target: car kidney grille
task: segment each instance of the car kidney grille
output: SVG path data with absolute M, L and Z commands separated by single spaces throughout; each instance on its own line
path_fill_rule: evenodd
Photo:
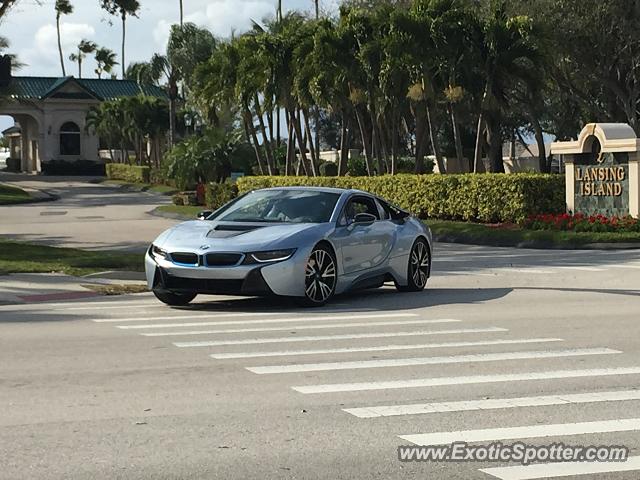
M 205 256 L 206 266 L 213 267 L 231 266 L 236 264 L 240 262 L 242 255 L 237 253 L 210 253 Z
M 176 263 L 188 265 L 198 265 L 198 255 L 194 253 L 187 253 L 177 252 L 175 253 L 171 253 L 172 260 Z

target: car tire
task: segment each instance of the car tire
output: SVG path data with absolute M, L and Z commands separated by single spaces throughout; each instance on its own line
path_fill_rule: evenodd
M 190 303 L 198 295 L 194 293 L 177 293 L 164 291 L 152 290 L 157 299 L 166 304 L 172 306 L 184 306 Z
M 337 261 L 332 249 L 325 245 L 321 244 L 315 247 L 312 251 L 307 262 L 305 270 L 305 295 L 302 299 L 301 303 L 306 306 L 313 307 L 322 306 L 329 302 L 334 295 L 337 283 Z
M 426 286 L 430 274 L 431 262 L 431 256 L 428 243 L 422 238 L 418 238 L 413 245 L 409 257 L 407 275 L 408 284 L 405 286 L 396 285 L 398 290 L 404 292 L 418 292 L 423 291 Z

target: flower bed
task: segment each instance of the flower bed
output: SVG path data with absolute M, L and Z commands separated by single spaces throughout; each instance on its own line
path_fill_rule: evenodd
M 617 216 L 608 217 L 603 215 L 593 215 L 589 216 L 581 214 L 570 215 L 566 214 L 544 214 L 531 216 L 524 221 L 522 225 L 525 229 L 537 230 L 573 231 L 578 232 L 640 232 L 640 220 L 634 218 L 630 216 L 619 217 Z

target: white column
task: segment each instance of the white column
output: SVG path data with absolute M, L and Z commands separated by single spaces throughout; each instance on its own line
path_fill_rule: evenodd
M 566 190 L 566 205 L 567 213 L 575 213 L 575 174 L 574 155 L 565 155 L 565 168 Z
M 630 215 L 636 218 L 640 218 L 640 158 L 639 153 L 635 152 L 629 154 L 629 211 Z

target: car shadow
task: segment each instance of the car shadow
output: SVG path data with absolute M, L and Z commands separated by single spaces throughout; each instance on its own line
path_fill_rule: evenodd
M 399 293 L 393 288 L 381 288 L 381 289 L 352 292 L 337 296 L 328 304 L 322 307 L 303 308 L 296 299 L 278 297 L 225 299 L 217 300 L 213 297 L 201 296 L 195 303 L 182 307 L 171 307 L 172 310 L 214 312 L 257 312 L 309 313 L 364 312 L 419 309 L 427 307 L 460 304 L 470 304 L 484 302 L 499 299 L 510 293 L 514 289 L 508 288 L 431 288 L 422 292 L 410 293 Z

